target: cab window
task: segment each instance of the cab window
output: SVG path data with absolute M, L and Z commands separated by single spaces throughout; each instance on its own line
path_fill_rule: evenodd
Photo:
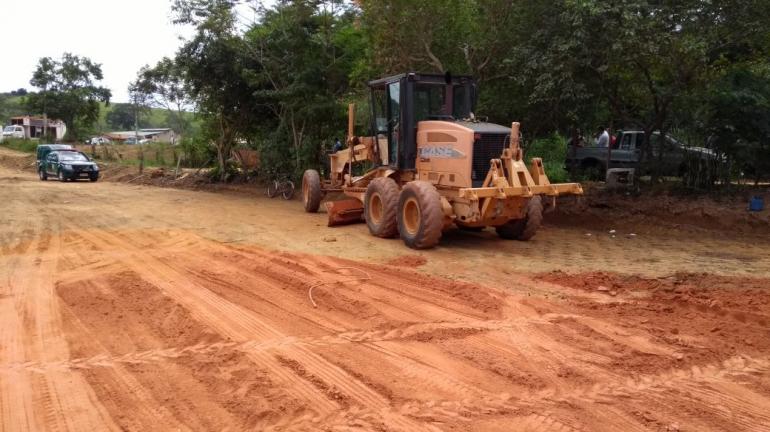
M 415 88 L 415 120 L 418 122 L 426 120 L 435 119 L 445 115 L 445 85 L 418 84 Z
M 390 83 L 388 87 L 389 105 L 389 119 L 388 123 L 389 133 L 389 147 L 388 152 L 391 166 L 397 164 L 397 155 L 398 147 L 401 131 L 401 112 L 400 105 L 401 89 L 400 82 Z
M 457 119 L 466 119 L 470 117 L 471 108 L 470 107 L 470 102 L 472 95 L 470 94 L 470 87 L 468 86 L 459 85 L 454 87 L 453 92 L 453 108 L 452 115 Z
M 387 96 L 385 87 L 372 90 L 372 97 L 374 113 L 375 129 L 375 134 L 387 134 L 388 130 L 387 123 L 388 123 L 387 110 Z

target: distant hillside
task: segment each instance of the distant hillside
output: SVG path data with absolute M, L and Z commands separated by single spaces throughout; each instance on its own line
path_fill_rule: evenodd
M 133 114 L 131 116 L 131 121 L 124 125 L 130 127 L 121 127 L 120 122 L 114 122 L 111 125 L 108 120 L 110 113 L 119 110 L 126 110 L 132 113 L 134 112 L 130 104 L 122 103 L 112 103 L 108 106 L 102 103 L 99 118 L 93 129 L 95 133 L 102 133 L 121 129 L 130 131 L 133 127 Z M 159 108 L 152 108 L 140 117 L 140 127 L 145 128 L 169 128 L 174 127 L 173 122 L 169 120 L 169 114 L 167 110 Z M 199 127 L 195 114 L 191 112 L 186 112 L 182 115 L 190 125 L 192 131 L 196 131 Z
M 9 93 L 0 93 L 0 125 L 7 125 L 10 117 L 26 114 L 23 104 L 23 97 L 12 95 Z

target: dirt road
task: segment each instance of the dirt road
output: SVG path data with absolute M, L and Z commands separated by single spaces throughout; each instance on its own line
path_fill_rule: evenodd
M 0 167 L 0 431 L 189 430 L 600 431 L 714 430 L 770 432 L 770 291 L 768 244 L 757 240 L 654 233 L 608 235 L 603 226 L 593 230 L 548 226 L 532 243 L 503 243 L 490 234 L 451 233 L 438 249 L 417 254 L 404 248 L 400 242 L 371 239 L 362 225 L 328 230 L 323 215 L 303 215 L 298 203 L 117 184 L 40 182 L 31 174 Z

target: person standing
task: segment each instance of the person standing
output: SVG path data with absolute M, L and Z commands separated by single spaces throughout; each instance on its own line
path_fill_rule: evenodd
M 596 146 L 602 148 L 606 148 L 609 146 L 610 142 L 610 137 L 608 132 L 606 128 L 602 126 L 598 129 L 598 133 L 597 137 Z
M 339 138 L 335 138 L 335 144 L 334 144 L 332 149 L 332 153 L 335 153 L 341 150 L 342 150 L 343 146 Z

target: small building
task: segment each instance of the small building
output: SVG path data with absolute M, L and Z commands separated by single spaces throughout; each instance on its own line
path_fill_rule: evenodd
M 19 125 L 24 128 L 25 138 L 29 139 L 34 138 L 42 138 L 47 135 L 57 141 L 63 140 L 67 130 L 66 124 L 62 120 L 48 119 L 44 119 L 43 117 L 31 116 L 19 116 L 17 117 L 12 117 L 10 121 L 11 125 Z M 47 126 L 47 133 L 44 131 Z
M 154 128 L 150 129 L 138 129 L 138 135 L 140 139 L 147 139 L 153 142 L 161 142 L 175 144 L 179 141 L 180 137 L 170 128 Z M 137 135 L 137 131 L 118 131 L 116 132 L 111 132 L 106 134 L 106 137 L 115 142 L 121 142 L 134 137 Z

